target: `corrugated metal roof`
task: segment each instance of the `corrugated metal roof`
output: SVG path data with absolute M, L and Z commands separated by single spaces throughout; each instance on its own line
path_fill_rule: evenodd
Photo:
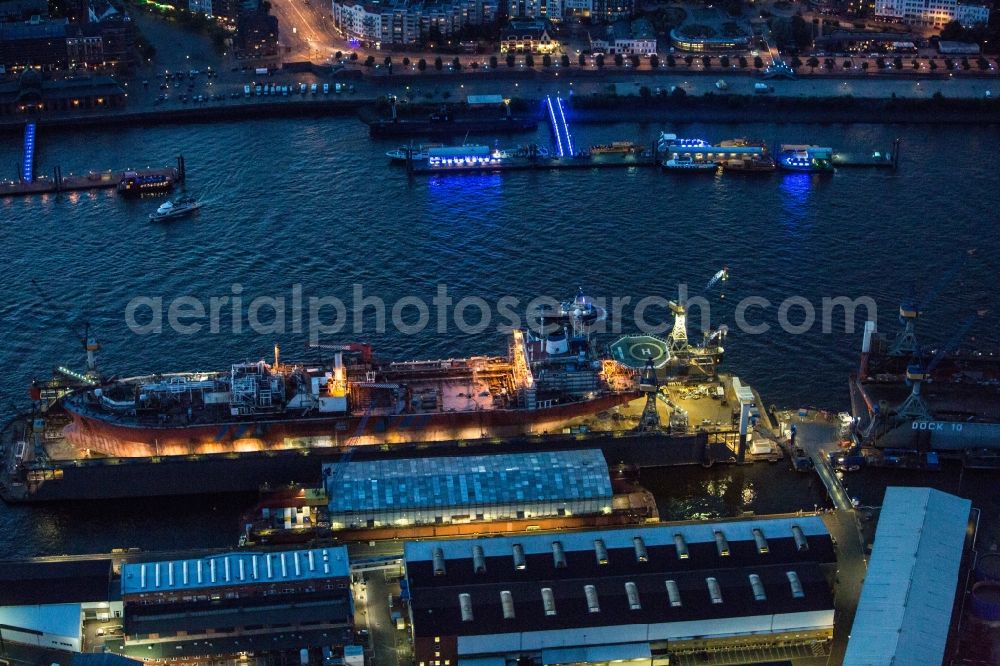
M 648 642 L 639 642 L 614 645 L 606 645 L 542 650 L 542 664 L 549 665 L 610 662 L 618 660 L 647 659 L 651 658 L 651 650 Z
M 14 628 L 78 640 L 81 638 L 81 604 L 70 604 L 29 605 L 0 607 L 0 625 L 9 628 Z
M 125 564 L 122 569 L 122 595 L 208 588 L 347 576 L 349 572 L 347 548 L 341 547 L 261 553 L 246 552 L 230 553 L 197 559 Z
M 87 602 L 109 602 L 112 597 L 111 591 L 112 559 L 52 562 L 9 562 L 0 567 L 0 606 L 14 605 L 55 604 Z
M 473 544 L 481 546 L 486 557 L 509 556 L 514 543 L 520 544 L 527 555 L 540 554 L 551 554 L 552 542 L 559 541 L 565 551 L 593 551 L 595 538 L 603 539 L 608 549 L 623 548 L 630 549 L 634 547 L 634 537 L 641 537 L 647 547 L 673 546 L 675 535 L 680 534 L 688 544 L 703 543 L 715 543 L 715 532 L 719 531 L 730 541 L 753 541 L 755 528 L 760 529 L 766 538 L 791 538 L 793 526 L 798 525 L 806 536 L 828 536 L 829 532 L 821 518 L 813 515 L 790 518 L 763 518 L 755 520 L 724 522 L 710 522 L 599 530 L 580 532 L 563 532 L 556 534 L 522 535 L 510 537 L 493 537 L 486 539 L 457 539 L 428 542 L 407 542 L 404 546 L 404 556 L 407 562 L 431 560 L 433 548 L 441 548 L 445 559 L 468 558 Z
M 551 451 L 518 454 L 485 455 L 462 457 L 439 457 L 362 461 L 324 465 L 331 514 L 389 509 L 428 507 L 449 507 L 517 502 L 553 501 L 612 497 L 612 491 L 607 464 L 600 449 Z
M 890 487 L 886 492 L 878 523 L 873 550 L 845 657 L 844 666 L 930 666 L 942 663 L 971 506 L 971 501 L 928 488 Z

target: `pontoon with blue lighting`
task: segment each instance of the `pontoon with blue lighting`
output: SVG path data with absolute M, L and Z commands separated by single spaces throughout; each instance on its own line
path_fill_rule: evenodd
M 778 165 L 782 170 L 809 173 L 831 173 L 834 169 L 832 158 L 832 148 L 807 145 L 782 145 L 779 152 Z
M 678 138 L 676 134 L 671 133 L 661 132 L 657 144 L 660 152 L 668 152 L 671 147 L 691 148 L 704 147 L 711 145 L 707 140 L 701 139 Z

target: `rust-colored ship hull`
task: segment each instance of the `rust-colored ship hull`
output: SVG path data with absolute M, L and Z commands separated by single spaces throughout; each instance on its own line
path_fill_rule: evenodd
M 319 448 L 353 445 L 368 445 L 506 437 L 557 432 L 568 420 L 604 411 L 639 397 L 637 393 L 623 392 L 600 396 L 595 399 L 561 404 L 535 409 L 506 409 L 459 412 L 395 414 L 391 415 L 267 418 L 185 426 L 135 425 L 89 415 L 68 402 L 65 406 L 73 419 L 64 432 L 67 441 L 79 449 L 115 457 L 134 457 L 217 454 L 271 450 Z

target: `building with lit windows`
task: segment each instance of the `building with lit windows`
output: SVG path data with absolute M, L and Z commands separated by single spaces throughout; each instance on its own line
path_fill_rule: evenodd
M 72 77 L 55 80 L 44 80 L 38 71 L 29 69 L 23 72 L 18 79 L 0 83 L 0 115 L 17 114 L 30 114 L 49 111 L 70 111 L 122 107 L 125 102 L 125 91 L 112 77 L 102 76 Z
M 635 12 L 635 0 L 592 0 L 591 18 L 597 21 L 612 22 L 630 18 Z
M 263 649 L 294 649 L 351 642 L 354 609 L 351 594 L 348 556 L 345 546 L 272 552 L 235 552 L 195 559 L 123 564 L 121 579 L 121 593 L 124 610 L 124 642 L 117 651 L 131 657 L 203 664 L 209 656 L 223 657 Z
M 684 28 L 676 28 L 670 31 L 671 42 L 677 50 L 696 52 L 719 52 L 742 51 L 748 49 L 751 41 L 750 36 L 744 34 L 729 36 L 694 36 L 685 34 Z
M 563 16 L 567 17 L 571 16 L 587 18 L 591 16 L 593 11 L 593 0 L 563 0 L 562 7 Z
M 619 21 L 603 30 L 598 29 L 595 34 L 590 35 L 591 51 L 611 54 L 638 55 L 650 55 L 656 53 L 657 47 L 657 40 L 651 23 L 645 19 L 637 19 L 631 22 Z
M 609 513 L 612 509 L 612 490 L 609 470 L 603 454 L 598 448 L 572 451 L 545 451 L 511 454 L 390 459 L 326 464 L 323 471 L 331 526 L 335 528 L 372 528 L 390 525 L 422 525 L 499 521 Z
M 563 15 L 563 0 L 509 0 L 508 5 L 508 18 L 513 19 L 519 18 L 558 21 L 562 19 Z
M 957 20 L 965 27 L 988 23 L 990 7 L 973 4 L 963 4 L 953 0 L 876 0 L 875 12 L 877 17 L 899 20 L 915 25 L 941 27 L 952 21 Z
M 48 18 L 49 14 L 46 0 L 0 0 L 0 22 L 22 22 L 31 20 L 32 17 L 36 16 L 43 19 Z
M 404 558 L 416 664 L 420 666 L 500 666 L 514 662 L 550 666 L 617 662 L 627 666 L 658 666 L 673 663 L 690 663 L 707 650 L 716 656 L 716 663 L 735 663 L 750 650 L 762 660 L 827 655 L 834 625 L 834 606 L 829 582 L 836 564 L 832 540 L 821 518 L 816 515 L 683 524 L 490 538 L 410 542 L 405 545 Z
M 560 44 L 551 26 L 547 21 L 537 20 L 515 19 L 510 21 L 507 27 L 502 31 L 500 39 L 500 53 L 526 53 L 549 54 L 559 52 Z
M 365 2 L 358 2 L 354 0 L 332 0 L 332 15 L 334 24 L 344 37 L 377 47 L 383 44 L 414 44 L 422 42 L 435 35 L 446 38 L 458 33 L 468 26 L 488 25 L 497 22 L 499 0 L 388 0 Z

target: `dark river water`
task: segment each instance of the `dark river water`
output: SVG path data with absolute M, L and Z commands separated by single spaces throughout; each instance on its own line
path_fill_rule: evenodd
M 885 149 L 899 136 L 903 147 L 898 171 L 842 170 L 827 178 L 796 174 L 755 177 L 665 174 L 653 169 L 543 172 L 409 179 L 382 156 L 395 143 L 370 140 L 359 122 L 340 118 L 68 132 L 38 131 L 39 170 L 44 173 L 167 164 L 182 153 L 188 164 L 188 189 L 206 203 L 198 217 L 161 226 L 145 220 L 160 199 L 122 200 L 109 191 L 1 200 L 0 411 L 5 418 L 26 403 L 26 385 L 60 363 L 80 368 L 83 358 L 75 330 L 89 320 L 103 345 L 99 364 L 109 374 L 225 368 L 231 362 L 268 357 L 277 341 L 286 358 L 307 356 L 308 305 L 296 330 L 291 295 L 341 300 L 350 312 L 356 289 L 385 301 L 388 313 L 404 296 L 431 304 L 429 327 L 417 334 L 378 329 L 372 306 L 324 342 L 371 341 L 382 356 L 406 359 L 504 352 L 497 311 L 483 332 L 462 332 L 449 309 L 442 318 L 431 300 L 444 287 L 451 298 L 516 299 L 518 313 L 535 296 L 569 297 L 581 286 L 594 298 L 632 300 L 622 308 L 621 331 L 637 330 L 635 304 L 645 297 L 673 298 L 682 282 L 695 297 L 724 265 L 730 279 L 706 293 L 712 326 L 729 325 L 725 369 L 757 387 L 769 405 L 847 408 L 846 378 L 857 357 L 864 311 L 849 331 L 841 313 L 823 330 L 823 298 L 874 298 L 881 330 L 895 331 L 898 299 L 913 293 L 929 302 L 919 330 L 927 346 L 948 341 L 971 310 L 995 306 L 961 342 L 990 350 L 997 347 L 997 179 L 993 164 L 1000 128 L 858 125 L 582 125 L 574 128 L 577 146 L 623 139 L 651 142 L 661 130 L 714 139 L 753 135 L 773 143 L 816 143 L 846 150 Z M 104 550 L 114 547 L 218 546 L 235 543 L 240 512 L 252 497 L 211 500 L 149 500 L 46 507 L 0 507 L 0 556 Z M 774 465 L 739 469 L 674 469 L 647 475 L 667 518 L 811 508 L 824 499 L 817 482 Z M 218 329 L 184 334 L 169 327 L 169 306 L 182 296 L 203 303 L 226 296 L 244 300 L 240 317 L 222 307 Z M 138 334 L 127 325 L 126 308 L 136 298 L 147 304 L 161 300 L 162 333 Z M 14 177 L 20 157 L 20 137 L 0 136 L 0 177 Z M 762 335 L 739 330 L 737 305 L 751 296 L 768 300 L 746 317 L 771 329 Z M 799 325 L 807 307 L 816 310 L 816 323 L 800 334 L 782 330 L 779 304 L 797 298 L 786 319 Z M 285 302 L 284 333 L 267 303 L 254 314 L 247 306 L 259 296 Z M 866 503 L 878 502 L 884 483 L 874 478 L 850 489 Z M 642 314 L 647 325 L 672 321 L 659 299 Z M 136 323 L 152 324 L 151 309 L 139 307 Z M 402 307 L 404 323 L 416 323 L 415 307 Z M 479 322 L 478 309 L 465 308 L 465 322 Z M 549 144 L 549 131 L 541 126 L 534 141 Z M 264 335 L 251 329 L 250 322 L 271 326 Z M 335 307 L 320 314 L 330 324 Z

